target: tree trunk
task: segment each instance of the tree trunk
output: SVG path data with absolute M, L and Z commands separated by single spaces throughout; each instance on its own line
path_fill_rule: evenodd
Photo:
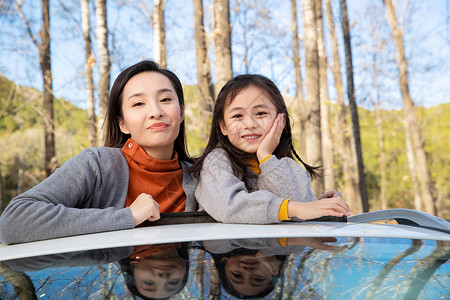
M 320 123 L 322 136 L 322 149 L 324 188 L 327 191 L 335 188 L 334 164 L 333 149 L 333 142 L 331 136 L 329 112 L 330 101 L 329 100 L 328 91 L 327 72 L 328 64 L 325 50 L 325 46 L 323 26 L 323 20 L 322 5 L 321 1 L 317 1 L 315 6 L 316 20 L 316 25 L 318 44 L 319 74 L 320 96 Z
M 397 25 L 397 19 L 394 6 L 391 0 L 384 0 L 388 22 L 389 22 L 392 28 L 394 41 L 396 49 L 396 58 L 399 71 L 399 82 L 402 96 L 404 117 L 410 134 L 413 151 L 416 162 L 417 176 L 420 183 L 421 193 L 424 204 L 425 211 L 431 214 L 435 214 L 435 208 L 431 190 L 431 184 L 423 142 L 420 133 L 417 118 L 415 106 L 410 94 L 407 73 L 407 64 L 404 49 L 402 32 Z
M 203 7 L 202 0 L 193 0 L 194 8 L 194 23 L 195 31 L 196 51 L 197 73 L 198 86 L 200 105 L 203 112 L 207 112 L 205 116 L 209 117 L 212 111 L 214 100 L 214 87 L 211 80 L 211 74 L 210 63 L 208 57 L 208 49 L 203 19 Z
M 359 120 L 354 91 L 353 71 L 351 47 L 351 43 L 350 32 L 346 0 L 340 0 L 340 6 L 342 18 L 342 27 L 344 39 L 345 56 L 347 80 L 347 91 L 349 103 L 352 128 L 353 137 L 352 142 L 354 159 L 356 167 L 355 171 L 356 179 L 359 187 L 359 191 L 361 200 L 361 204 L 363 212 L 369 212 L 369 206 L 367 193 L 363 159 L 361 145 Z
M 27 274 L 21 271 L 14 270 L 2 262 L 0 262 L 0 275 L 4 277 L 4 279 L 12 285 L 16 294 L 17 298 L 21 300 L 23 299 L 32 300 L 37 299 L 36 292 L 35 288 L 32 281 Z
M 345 105 L 343 84 L 340 69 L 339 52 L 337 38 L 335 32 L 334 19 L 332 13 L 330 0 L 325 0 L 326 6 L 326 10 L 332 44 L 333 57 L 334 61 L 332 71 L 333 69 L 334 80 L 337 98 L 337 112 L 338 116 L 337 129 L 342 145 L 341 155 L 343 162 L 343 173 L 345 189 L 345 198 L 354 213 L 361 213 L 362 211 L 359 189 L 358 185 L 353 176 L 352 155 L 352 151 L 349 136 L 347 120 L 347 109 Z
M 323 166 L 322 159 L 322 152 L 320 120 L 320 101 L 319 78 L 319 63 L 318 56 L 317 35 L 315 21 L 315 5 L 316 0 L 302 0 L 304 31 L 305 63 L 305 68 L 306 74 L 305 78 L 306 92 L 306 122 L 305 126 L 306 142 L 306 162 L 314 166 Z M 323 178 L 321 177 L 311 182 L 312 190 L 317 195 L 323 192 L 324 189 Z
M 378 140 L 380 151 L 379 163 L 380 165 L 380 202 L 382 211 L 388 209 L 387 189 L 386 163 L 386 157 L 384 143 L 384 135 L 382 126 L 382 122 L 380 110 L 380 90 L 378 82 L 378 73 L 376 65 L 374 63 L 373 67 L 375 71 L 375 75 L 374 79 L 376 90 L 377 98 L 375 106 L 376 124 L 377 126 Z
M 97 37 L 99 61 L 99 70 L 100 74 L 99 87 L 99 111 L 98 128 L 99 132 L 98 137 L 98 144 L 103 145 L 105 141 L 105 134 L 103 131 L 103 126 L 105 119 L 109 94 L 110 76 L 110 59 L 108 47 L 108 38 L 107 17 L 106 0 L 96 0 Z
M 95 105 L 94 89 L 93 76 L 93 67 L 95 63 L 95 59 L 91 51 L 90 24 L 89 0 L 81 0 L 82 22 L 82 26 L 85 45 L 85 66 L 86 80 L 87 102 L 88 131 L 88 135 L 89 145 L 92 147 L 96 146 L 97 128 L 96 124 Z
M 229 4 L 228 0 L 213 0 L 214 22 L 214 32 L 213 32 L 215 48 L 216 83 L 217 90 L 220 90 L 225 83 L 233 77 L 232 66 L 231 43 L 231 27 L 229 19 L 230 14 L 229 11 Z
M 167 68 L 166 48 L 165 33 L 164 7 L 164 0 L 153 0 L 154 6 L 153 20 L 154 52 L 154 60 L 163 68 Z
M 49 0 L 42 0 L 42 27 L 40 33 L 40 37 L 41 41 L 40 45 L 36 42 L 35 42 L 39 55 L 39 61 L 44 84 L 43 89 L 43 112 L 42 112 L 44 132 L 45 142 L 45 163 L 46 177 L 53 173 L 57 166 L 57 162 L 55 150 L 55 139 L 53 97 L 52 81 L 51 62 L 51 50 L 50 45 L 51 41 L 50 34 L 50 21 Z M 31 32 L 30 33 L 33 40 Z
M 406 153 L 408 161 L 408 165 L 410 172 L 411 176 L 411 180 L 413 188 L 414 200 L 414 208 L 417 210 L 422 210 L 422 200 L 419 185 L 417 179 L 418 178 L 416 166 L 417 164 L 414 156 L 412 144 L 411 137 L 406 119 L 404 118 L 403 123 L 405 130 Z
M 305 119 L 304 115 L 305 105 L 303 95 L 303 86 L 301 74 L 301 62 L 300 57 L 299 36 L 298 32 L 297 11 L 297 5 L 296 0 L 291 0 L 292 25 L 293 29 L 293 61 L 295 69 L 296 95 L 296 99 L 299 105 L 300 135 L 300 139 L 301 151 L 302 155 L 306 153 L 305 140 Z

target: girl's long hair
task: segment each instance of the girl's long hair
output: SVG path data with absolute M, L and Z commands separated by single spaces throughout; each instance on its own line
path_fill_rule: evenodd
M 132 77 L 143 72 L 156 72 L 162 74 L 170 80 L 174 88 L 177 95 L 180 107 L 184 110 L 184 97 L 182 85 L 177 76 L 171 71 L 160 67 L 156 62 L 145 60 L 129 67 L 121 72 L 117 77 L 112 87 L 110 92 L 106 115 L 106 131 L 105 146 L 110 147 L 122 147 L 127 140 L 131 137 L 131 135 L 122 133 L 120 129 L 119 122 L 120 118 L 123 118 L 122 106 L 123 96 L 123 90 L 125 86 Z M 180 125 L 179 133 L 174 142 L 174 151 L 178 152 L 178 157 L 180 161 L 185 161 L 192 162 L 193 160 L 188 152 L 186 143 L 185 126 L 184 119 Z
M 314 167 L 307 164 L 303 161 L 294 149 L 289 114 L 285 102 L 281 93 L 273 81 L 264 76 L 253 74 L 246 74 L 237 76 L 226 83 L 219 92 L 214 108 L 209 141 L 202 154 L 189 169 L 194 175 L 198 176 L 200 172 L 205 158 L 210 152 L 219 147 L 224 149 L 227 153 L 232 165 L 235 174 L 242 174 L 245 178 L 257 176 L 247 168 L 251 165 L 249 160 L 253 156 L 237 148 L 229 141 L 228 137 L 222 134 L 220 125 L 224 123 L 224 113 L 225 109 L 235 98 L 242 90 L 251 85 L 261 89 L 267 94 L 272 101 L 278 113 L 284 113 L 286 122 L 278 145 L 273 153 L 277 158 L 288 157 L 300 161 L 313 178 L 318 176 L 316 170 L 320 167 Z

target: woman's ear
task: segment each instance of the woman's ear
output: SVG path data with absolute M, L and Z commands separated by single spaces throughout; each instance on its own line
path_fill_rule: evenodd
M 227 263 L 229 258 L 227 257 L 222 257 L 221 260 L 222 263 L 226 264 Z
M 130 131 L 128 130 L 126 125 L 123 119 L 124 118 L 119 118 L 119 127 L 122 133 L 126 134 L 130 134 Z
M 180 123 L 184 121 L 185 117 L 184 106 L 180 106 Z

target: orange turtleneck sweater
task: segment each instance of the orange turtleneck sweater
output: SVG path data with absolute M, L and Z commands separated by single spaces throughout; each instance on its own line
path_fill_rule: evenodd
M 178 161 L 178 154 L 174 151 L 171 160 L 158 160 L 151 157 L 146 153 L 144 149 L 133 140 L 129 139 L 124 145 L 121 150 L 127 160 L 129 168 L 129 185 L 125 207 L 129 207 L 141 193 L 146 193 L 151 195 L 160 206 L 160 213 L 173 212 L 185 212 L 186 196 L 182 187 L 183 171 Z

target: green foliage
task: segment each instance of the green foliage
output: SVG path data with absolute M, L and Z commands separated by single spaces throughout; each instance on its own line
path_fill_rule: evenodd
M 42 122 L 39 112 L 41 107 L 41 93 L 34 89 L 18 87 L 0 75 L 0 143 L 7 146 L 8 151 L 0 152 L 0 164 L 2 176 L 2 199 L 6 203 L 19 192 L 23 191 L 35 185 L 45 177 L 43 156 L 44 148 Z M 448 197 L 450 190 L 449 184 L 450 180 L 450 104 L 443 104 L 430 108 L 418 108 L 417 112 L 427 155 L 434 191 L 434 196 L 442 210 L 439 214 L 450 220 L 450 201 Z M 414 194 L 405 149 L 405 137 L 401 111 L 381 111 L 387 164 L 388 198 L 390 207 L 414 208 Z M 55 115 L 56 149 L 59 166 L 88 146 L 87 115 L 85 111 L 76 107 L 71 103 L 63 99 L 55 99 L 54 105 Z M 379 197 L 380 179 L 378 134 L 374 112 L 359 107 L 359 116 L 368 195 L 372 211 L 380 208 Z M 196 86 L 184 86 L 185 100 L 185 115 L 188 149 L 193 156 L 199 155 L 206 144 L 210 127 L 210 120 L 203 119 L 198 101 L 198 91 Z M 301 154 L 299 141 L 298 108 L 295 100 L 286 98 L 289 111 L 293 121 L 294 144 L 299 154 Z M 337 188 L 342 189 L 342 160 L 336 152 L 335 171 Z M 335 105 L 330 105 L 330 113 L 333 131 L 337 129 L 334 125 L 336 109 Z M 339 143 L 338 134 L 333 132 L 334 143 Z

